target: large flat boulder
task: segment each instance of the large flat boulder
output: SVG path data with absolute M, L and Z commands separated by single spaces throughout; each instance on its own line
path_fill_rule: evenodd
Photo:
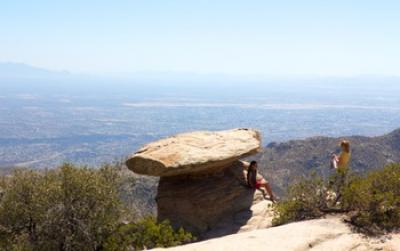
M 151 143 L 144 146 L 131 156 L 126 162 L 128 168 L 136 173 L 155 176 L 173 176 L 191 174 L 211 173 L 216 172 L 241 158 L 252 155 L 260 151 L 261 147 L 261 138 L 260 134 L 257 130 L 249 129 L 235 129 L 215 132 L 207 131 L 200 131 L 180 134 Z

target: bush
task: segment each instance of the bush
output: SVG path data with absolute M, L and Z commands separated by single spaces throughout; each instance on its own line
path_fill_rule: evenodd
M 356 179 L 343 189 L 343 203 L 346 208 L 354 212 L 354 214 L 351 218 L 351 222 L 356 226 L 369 233 L 376 233 L 382 230 L 392 231 L 400 228 L 400 164 L 392 164 L 380 170 L 370 172 L 366 177 Z
M 1 234 L 2 240 L 11 240 L 26 236 L 33 249 L 40 250 L 95 250 L 100 246 L 105 237 L 111 234 L 117 226 L 121 213 L 120 203 L 118 197 L 118 174 L 116 170 L 110 167 L 103 167 L 98 170 L 86 168 L 77 168 L 65 163 L 60 169 L 43 172 L 28 170 L 16 170 L 14 174 L 3 181 L 3 195 L 0 205 L 0 224 L 2 228 Z
M 347 170 L 343 170 L 334 174 L 326 181 L 315 175 L 303 180 L 289 188 L 287 198 L 279 203 L 275 206 L 275 216 L 273 222 L 274 226 L 287 223 L 294 221 L 317 218 L 327 213 L 351 213 L 351 218 L 350 222 L 356 226 L 362 231 L 373 234 L 383 230 L 392 231 L 400 228 L 400 164 L 393 164 L 379 170 L 373 171 L 364 176 L 351 174 Z
M 273 220 L 273 225 L 278 225 L 285 224 L 290 222 L 315 218 L 322 216 L 323 214 L 320 209 L 321 206 L 324 202 L 323 195 L 325 194 L 325 190 L 323 180 L 314 173 L 313 173 L 309 179 L 304 179 L 293 185 L 288 188 L 288 195 L 286 200 L 280 202 L 275 205 L 275 216 Z
M 158 224 L 153 220 L 151 225 L 147 219 L 132 225 L 136 227 L 129 230 L 129 237 L 122 236 L 121 224 L 122 220 L 133 219 L 129 214 L 120 198 L 122 174 L 120 169 L 110 166 L 104 166 L 98 169 L 83 167 L 79 168 L 69 164 L 65 164 L 59 168 L 50 171 L 16 170 L 12 175 L 0 177 L 0 250 L 96 250 L 103 249 L 106 242 L 113 236 L 118 236 L 122 238 L 130 238 L 133 233 L 136 238 L 128 244 L 137 247 L 144 247 L 150 243 L 156 245 L 169 246 L 180 242 L 190 234 L 181 231 L 176 232 L 166 223 Z M 161 230 L 154 231 L 157 227 Z
M 196 238 L 181 228 L 177 232 L 173 229 L 168 221 L 164 221 L 158 224 L 153 217 L 147 217 L 136 223 L 132 223 L 120 226 L 116 233 L 108 238 L 105 244 L 105 250 L 111 251 L 118 250 L 128 250 L 131 248 L 138 250 L 159 247 L 167 247 L 180 245 L 194 241 Z

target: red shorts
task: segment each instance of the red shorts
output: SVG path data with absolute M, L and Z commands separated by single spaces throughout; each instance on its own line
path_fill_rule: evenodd
M 256 189 L 260 189 L 262 184 L 261 180 L 257 180 L 255 186 Z

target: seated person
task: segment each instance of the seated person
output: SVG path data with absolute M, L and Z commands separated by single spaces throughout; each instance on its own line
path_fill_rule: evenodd
M 268 194 L 270 198 L 271 201 L 275 203 L 275 198 L 273 194 L 270 186 L 266 180 L 257 175 L 257 162 L 252 160 L 248 168 L 247 175 L 247 182 L 248 186 L 254 189 L 260 189 L 264 188 Z

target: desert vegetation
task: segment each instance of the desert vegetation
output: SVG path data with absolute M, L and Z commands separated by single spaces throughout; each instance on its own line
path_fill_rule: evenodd
M 139 211 L 137 203 L 141 204 L 143 198 L 136 197 L 139 202 L 135 203 L 135 194 L 130 192 L 137 179 L 121 165 L 105 165 L 99 168 L 80 167 L 69 164 L 65 164 L 58 168 L 49 170 L 16 169 L 0 177 L 0 250 L 138 250 L 150 248 L 175 246 L 194 241 L 196 237 L 183 229 L 174 229 L 168 221 L 157 222 L 152 212 Z M 369 234 L 378 234 L 398 230 L 400 225 L 400 164 L 392 164 L 383 168 L 370 171 L 362 174 L 354 173 L 347 169 L 338 172 L 325 179 L 315 173 L 289 187 L 285 198 L 274 206 L 275 215 L 273 225 L 280 225 L 295 221 L 318 218 L 331 213 L 339 213 L 347 215 L 348 222 L 360 231 Z
M 137 250 L 155 247 L 166 247 L 185 243 L 195 240 L 191 234 L 182 229 L 174 230 L 167 221 L 163 222 L 157 222 L 154 217 L 143 217 L 131 206 L 132 202 L 126 203 L 122 198 L 126 195 L 123 188 L 129 183 L 134 183 L 134 178 L 125 174 L 120 166 L 106 165 L 98 169 L 65 164 L 60 167 L 52 170 L 44 170 L 18 169 L 7 175 L 1 176 L 0 181 L 0 250 Z
M 289 187 L 287 197 L 275 206 L 275 212 L 274 225 L 279 225 L 295 221 L 317 218 L 329 213 L 344 213 L 348 215 L 348 221 L 359 230 L 368 234 L 380 234 L 389 231 L 398 230 L 400 227 L 400 164 L 392 164 L 380 169 L 374 170 L 364 174 L 359 174 L 353 173 L 349 170 L 343 170 L 334 174 L 328 179 L 323 179 L 319 176 L 314 174 Z

